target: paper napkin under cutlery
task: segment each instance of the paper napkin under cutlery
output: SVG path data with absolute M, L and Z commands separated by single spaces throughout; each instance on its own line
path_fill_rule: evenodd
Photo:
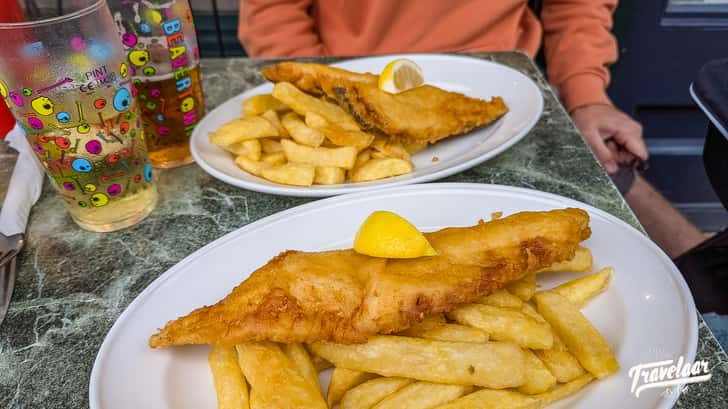
M 5 137 L 10 146 L 16 149 L 19 153 L 15 167 L 13 171 L 4 202 L 0 209 L 0 233 L 8 236 L 25 232 L 28 218 L 31 208 L 37 201 L 42 191 L 44 169 L 36 158 L 31 147 L 28 142 L 22 129 L 17 124 L 14 129 Z

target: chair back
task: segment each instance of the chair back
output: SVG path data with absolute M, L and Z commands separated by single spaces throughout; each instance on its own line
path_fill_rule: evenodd
M 709 128 L 704 147 L 703 157 L 706 173 L 717 195 L 726 209 L 728 209 L 728 159 L 728 108 L 728 58 L 708 62 L 700 69 L 691 87 L 691 93 L 695 101 L 709 119 Z

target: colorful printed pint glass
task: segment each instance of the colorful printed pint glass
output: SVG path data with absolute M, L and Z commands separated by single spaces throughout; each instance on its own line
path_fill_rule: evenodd
M 138 0 L 111 0 L 110 4 L 120 40 L 127 54 L 128 69 L 134 80 L 134 91 L 140 107 L 152 166 L 167 168 L 185 165 L 193 161 L 189 148 L 189 140 L 194 127 L 204 114 L 204 107 L 199 68 L 199 50 L 191 11 L 187 0 L 142 1 Z
M 0 94 L 26 132 L 28 140 L 73 219 L 83 228 L 94 231 L 112 231 L 137 223 L 154 209 L 158 193 L 152 179 L 152 169 L 148 159 L 142 122 L 132 95 L 132 79 L 125 67 L 123 50 L 117 39 L 110 12 L 104 0 L 36 0 L 32 2 L 18 1 L 20 5 L 30 4 L 14 22 L 0 19 L 0 37 L 3 41 L 0 51 Z

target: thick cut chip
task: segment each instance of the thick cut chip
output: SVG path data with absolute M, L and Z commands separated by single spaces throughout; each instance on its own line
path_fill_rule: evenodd
M 414 169 L 412 163 L 406 160 L 395 158 L 388 158 L 386 159 L 372 159 L 359 166 L 352 172 L 351 179 L 354 182 L 359 182 L 377 180 L 409 173 Z
M 542 408 L 542 403 L 539 399 L 516 392 L 503 390 L 481 389 L 481 390 L 471 393 L 449 403 L 438 406 L 432 409 L 538 409 Z
M 499 289 L 491 294 L 483 297 L 479 300 L 479 304 L 480 303 L 497 307 L 520 308 L 523 303 L 521 299 L 517 296 L 512 294 L 504 289 Z
M 267 111 L 272 110 L 278 112 L 284 112 L 290 110 L 287 106 L 269 94 L 264 94 L 260 95 L 256 95 L 249 98 L 243 102 L 243 112 L 246 117 L 261 115 Z
M 350 169 L 354 166 L 357 154 L 357 150 L 352 147 L 326 148 L 323 147 L 315 148 L 298 144 L 289 140 L 285 139 L 281 141 L 284 152 L 289 162 L 305 164 L 316 166 L 326 166 Z
M 490 335 L 491 339 L 499 341 L 508 341 L 513 342 L 525 348 L 540 349 L 546 349 L 551 347 L 553 342 L 552 332 L 548 324 L 540 322 L 516 310 L 479 304 L 466 304 L 450 312 L 449 316 L 459 323 L 481 329 Z
M 389 378 L 378 378 L 367 381 L 353 388 L 344 394 L 339 405 L 339 409 L 370 409 L 384 398 L 414 382 L 412 379 L 394 377 Z
M 374 409 L 417 409 L 430 408 L 456 399 L 473 390 L 473 386 L 461 385 L 449 385 L 426 382 L 416 382 L 405 387 L 384 398 L 384 399 L 374 406 Z
M 287 130 L 283 126 L 279 117 L 275 110 L 268 110 L 261 115 L 261 117 L 267 119 L 278 131 L 280 136 L 284 138 L 288 138 L 290 136 Z
M 223 125 L 216 131 L 209 134 L 211 143 L 221 146 L 226 146 L 246 140 L 256 139 L 270 137 L 279 137 L 278 130 L 267 120 L 258 116 L 251 116 L 233 120 Z
M 443 323 L 447 323 L 447 320 L 444 313 L 435 313 L 433 314 L 427 315 L 427 316 L 423 318 L 422 323 L 428 322 L 431 324 Z
M 595 273 L 569 281 L 550 290 L 561 295 L 578 307 L 582 307 L 588 301 L 595 296 L 606 290 L 613 273 L 613 268 L 609 267 L 602 269 Z
M 267 169 L 273 166 L 269 163 L 265 162 L 261 162 L 253 160 L 245 156 L 238 156 L 235 160 L 235 164 L 239 167 L 247 172 L 257 176 L 261 176 L 263 169 Z
M 542 270 L 538 271 L 538 273 L 553 272 L 586 272 L 591 271 L 593 262 L 592 254 L 590 250 L 581 246 L 576 249 L 575 256 L 570 260 L 556 263 Z
M 320 391 L 313 387 L 299 372 L 295 365 L 281 350 L 277 344 L 269 342 L 248 342 L 236 346 L 240 366 L 253 391 L 259 394 L 262 400 L 269 403 L 274 407 L 280 408 L 328 409 L 322 397 Z
M 538 311 L 549 323 L 562 340 L 569 350 L 579 361 L 585 369 L 600 379 L 610 375 L 618 370 L 619 365 L 607 342 L 594 326 L 588 321 L 575 305 L 559 294 L 547 291 L 539 293 L 535 297 Z
M 535 274 L 528 274 L 520 280 L 511 283 L 506 286 L 507 290 L 520 298 L 525 301 L 528 301 L 535 294 L 536 288 Z
M 223 149 L 227 150 L 232 153 L 236 156 L 244 156 L 252 160 L 256 161 L 260 160 L 262 151 L 261 150 L 261 143 L 257 140 L 247 140 L 239 142 L 227 146 L 223 146 Z
M 287 163 L 287 164 L 268 167 L 265 167 L 260 170 L 260 176 L 273 182 L 298 186 L 312 186 L 315 175 L 315 168 L 309 165 L 293 163 Z
M 544 405 L 548 405 L 558 400 L 562 399 L 575 393 L 580 390 L 595 379 L 593 375 L 589 374 L 585 374 L 567 383 L 558 385 L 551 390 L 534 396 L 542 401 Z
M 319 131 L 306 125 L 297 114 L 291 112 L 283 116 L 282 121 L 282 125 L 288 132 L 294 141 L 300 144 L 312 147 L 319 147 L 325 141 L 325 135 Z
M 329 185 L 334 184 L 340 184 L 345 182 L 346 171 L 343 168 L 326 166 L 318 166 L 315 170 L 315 176 L 314 183 L 317 184 Z
M 299 372 L 310 385 L 321 393 L 321 388 L 318 377 L 318 373 L 308 353 L 301 343 L 293 343 L 291 344 L 282 344 L 281 348 L 285 354 L 293 363 Z
M 316 98 L 301 91 L 292 84 L 285 82 L 279 82 L 274 87 L 272 95 L 300 115 L 305 117 L 308 112 L 313 112 L 319 115 L 325 119 L 330 123 L 335 124 L 343 129 L 352 130 L 359 130 L 360 128 L 356 120 L 339 106 L 324 100 Z
M 208 361 L 213 377 L 217 398 L 217 409 L 249 409 L 249 399 L 247 383 L 238 364 L 237 353 L 233 347 L 212 346 L 211 350 L 208 357 Z
M 338 403 L 347 391 L 367 381 L 378 377 L 379 375 L 338 367 L 333 370 L 329 383 L 327 394 L 327 402 L 330 408 L 331 407 Z
M 416 335 L 410 335 L 412 334 L 436 327 L 441 324 L 446 324 L 447 321 L 443 313 L 438 313 L 425 316 L 420 322 L 413 325 L 409 328 L 403 331 L 401 335 L 406 336 L 419 337 Z
M 365 149 L 358 154 L 354 166 L 349 172 L 351 174 L 371 159 L 371 150 L 369 149 Z
M 278 140 L 265 138 L 260 140 L 261 145 L 263 153 L 272 153 L 283 152 L 283 148 Z
M 320 131 L 335 145 L 338 146 L 351 146 L 360 151 L 370 146 L 370 145 L 374 139 L 374 135 L 361 131 L 355 131 L 332 128 L 325 128 Z
M 402 332 L 401 335 L 428 339 L 441 341 L 460 342 L 466 342 L 483 343 L 488 341 L 489 337 L 487 333 L 479 329 L 463 325 L 446 323 L 438 323 L 433 325 L 416 325 Z
M 273 153 L 266 153 L 261 155 L 260 161 L 266 163 L 273 165 L 284 165 L 287 161 L 285 154 L 282 152 L 275 152 Z
M 326 119 L 314 112 L 307 112 L 305 119 L 306 125 L 319 131 L 325 135 L 334 145 L 341 146 L 353 146 L 361 151 L 370 145 L 374 140 L 374 135 L 363 131 L 349 130 L 341 128 L 334 124 L 329 123 Z
M 394 141 L 389 138 L 383 137 L 377 137 L 371 144 L 373 151 L 373 158 L 398 158 L 409 161 L 410 159 L 410 154 L 399 141 Z
M 321 372 L 322 371 L 333 367 L 333 364 L 328 361 L 327 361 L 314 353 L 313 353 L 307 348 L 308 351 L 312 361 L 315 367 L 317 372 Z
M 520 311 L 526 315 L 532 318 L 541 323 L 546 323 L 546 320 L 528 303 L 523 303 L 521 306 Z
M 347 345 L 321 342 L 310 345 L 313 351 L 324 358 L 341 367 L 388 376 L 399 376 L 432 382 L 465 385 L 475 385 L 492 388 L 518 387 L 525 382 L 525 353 L 516 345 L 511 343 L 491 342 L 482 344 L 438 341 L 396 336 L 376 336 L 369 339 L 368 343 Z
M 554 376 L 558 382 L 563 383 L 569 382 L 577 378 L 585 373 L 578 361 L 569 351 L 557 334 L 553 334 L 554 342 L 552 348 L 543 350 L 534 350 L 534 352 Z
M 328 121 L 324 117 L 313 111 L 308 111 L 305 116 L 305 121 L 306 125 L 312 128 L 320 130 L 328 128 L 333 125 Z
M 270 402 L 265 400 L 263 396 L 256 390 L 250 390 L 250 409 L 280 409 Z
M 530 350 L 525 350 L 526 358 L 526 381 L 518 390 L 523 393 L 531 395 L 541 393 L 546 391 L 553 387 L 557 383 L 556 379 L 541 360 Z

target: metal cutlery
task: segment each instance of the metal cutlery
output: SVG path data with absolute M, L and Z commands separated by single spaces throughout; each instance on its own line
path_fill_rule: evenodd
M 14 256 L 7 263 L 0 267 L 0 325 L 1 325 L 7 313 L 11 298 L 13 293 L 16 273 L 16 262 L 17 258 Z
M 24 234 L 16 234 L 8 237 L 1 233 L 0 234 L 0 267 L 2 267 L 13 259 L 19 253 L 22 248 L 24 244 Z
M 0 325 L 5 317 L 13 292 L 17 266 L 17 257 L 25 243 L 24 233 L 26 229 L 28 217 L 32 206 L 39 198 L 42 188 L 43 175 L 42 166 L 36 158 L 21 129 L 17 127 L 5 138 L 12 148 L 16 149 L 19 154 L 9 181 L 4 199 L 0 203 Z

